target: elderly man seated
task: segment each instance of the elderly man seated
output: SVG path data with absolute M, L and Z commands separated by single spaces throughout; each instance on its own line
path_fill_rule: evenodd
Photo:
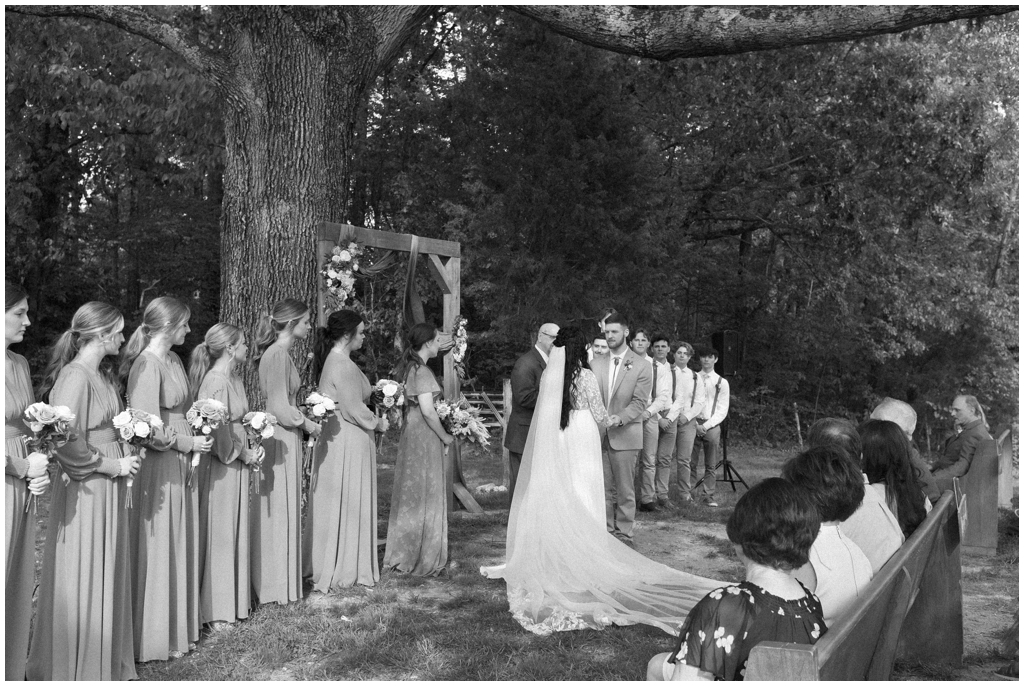
M 893 422 L 899 426 L 910 441 L 911 455 L 911 463 L 915 467 L 918 484 L 931 503 L 936 503 L 941 494 L 929 466 L 921 456 L 913 441 L 913 435 L 916 428 L 917 414 L 913 407 L 907 403 L 887 396 L 871 411 L 870 418 Z
M 808 444 L 809 448 L 824 447 L 836 447 L 851 460 L 863 480 L 864 497 L 856 511 L 838 525 L 842 533 L 858 545 L 870 562 L 872 573 L 876 573 L 904 542 L 905 538 L 898 521 L 876 489 L 871 487 L 866 476 L 861 473 L 862 448 L 859 434 L 855 425 L 849 420 L 838 418 L 823 418 L 813 424 L 808 433 Z
M 944 447 L 942 455 L 931 469 L 940 491 L 951 489 L 953 478 L 962 476 L 968 472 L 979 444 L 984 440 L 990 440 L 991 436 L 986 428 L 982 409 L 977 399 L 971 395 L 958 395 L 954 400 L 951 408 L 957 430 L 956 435 L 949 438 Z

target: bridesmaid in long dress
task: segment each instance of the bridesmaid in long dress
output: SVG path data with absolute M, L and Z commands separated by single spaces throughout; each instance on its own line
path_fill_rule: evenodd
M 324 593 L 356 584 L 372 587 L 379 579 L 377 552 L 377 482 L 374 431 L 387 431 L 388 419 L 376 417 L 366 404 L 371 394 L 371 385 L 350 356 L 363 345 L 365 324 L 359 314 L 351 310 L 341 310 L 331 314 L 325 327 L 318 331 L 316 367 L 321 370 L 319 392 L 336 401 L 337 411 L 326 423 L 314 457 L 315 484 L 310 491 L 303 541 L 305 574 L 312 577 L 314 590 Z
M 142 662 L 180 657 L 192 649 L 199 636 L 198 487 L 185 485 L 192 452 L 208 453 L 212 445 L 212 438 L 193 436 L 185 415 L 192 403 L 185 368 L 170 346 L 182 344 L 189 329 L 190 310 L 175 298 L 158 297 L 146 307 L 142 321 L 122 353 L 121 374 L 127 377 L 128 406 L 159 416 L 164 426 L 153 431 L 134 487 L 130 534 L 133 548 L 133 618 L 137 661 Z
M 213 431 L 212 459 L 203 461 L 199 481 L 199 511 L 201 540 L 200 599 L 201 620 L 218 628 L 248 617 L 251 603 L 249 514 L 250 466 L 262 459 L 262 446 L 250 450 L 241 421 L 250 408 L 243 384 L 235 369 L 237 365 L 245 362 L 248 352 L 243 332 L 235 326 L 219 323 L 209 329 L 203 342 L 195 347 L 190 360 L 189 378 L 196 398 L 218 400 L 227 406 L 229 420 Z
M 50 404 L 67 406 L 76 417 L 71 423 L 75 438 L 56 450 L 55 458 L 61 475 L 55 479 L 51 500 L 35 627 L 27 669 L 29 680 L 128 680 L 136 678 L 132 625 L 129 529 L 123 478 L 138 472 L 139 458 L 126 454 L 111 420 L 123 410 L 116 371 L 109 357 L 116 355 L 124 340 L 124 321 L 117 309 L 103 302 L 89 302 L 78 309 L 69 328 L 56 341 L 39 394 Z
M 289 353 L 293 341 L 305 339 L 309 330 L 310 311 L 305 304 L 295 299 L 286 299 L 276 304 L 260 323 L 255 344 L 261 391 L 266 395 L 266 411 L 274 415 L 279 423 L 274 436 L 265 442 L 265 457 L 259 494 L 253 494 L 250 507 L 251 541 L 251 574 L 254 592 L 260 603 L 288 604 L 302 598 L 301 525 L 302 443 L 303 431 L 314 437 L 320 436 L 320 425 L 305 418 L 295 403 L 300 384 L 299 373 Z
M 437 355 L 440 345 L 436 327 L 421 322 L 412 328 L 399 366 L 397 378 L 404 378 L 406 398 L 411 399 L 407 406 L 407 421 L 399 442 L 384 562 L 384 566 L 419 576 L 437 575 L 444 569 L 448 558 L 447 529 L 447 496 L 444 465 L 444 449 L 455 439 L 444 430 L 434 408 L 434 398 L 441 390 L 426 362 Z
M 6 574 L 5 579 L 5 680 L 24 680 L 28 649 L 34 584 L 36 521 L 34 513 L 25 511 L 30 492 L 38 496 L 44 494 L 49 483 L 46 455 L 38 452 L 28 453 L 24 439 L 30 434 L 23 418 L 23 412 L 34 400 L 29 367 L 24 357 L 11 351 L 9 347 L 23 340 L 26 327 L 30 326 L 27 295 L 23 288 L 5 282 L 5 430 L 6 434 L 5 511 Z

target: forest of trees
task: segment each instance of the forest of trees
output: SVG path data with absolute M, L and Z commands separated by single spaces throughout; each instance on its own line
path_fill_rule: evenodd
M 470 373 L 480 386 L 496 387 L 541 321 L 593 316 L 606 305 L 626 311 L 634 322 L 698 344 L 723 327 L 740 332 L 744 361 L 736 378 L 735 430 L 751 438 L 790 439 L 794 402 L 806 421 L 832 413 L 857 417 L 884 395 L 907 399 L 922 413 L 921 427 L 941 425 L 954 393 L 976 392 L 994 423 L 1014 421 L 1018 410 L 1018 15 L 930 26 L 851 42 L 660 62 L 608 52 L 567 39 L 520 15 L 497 8 L 461 7 L 429 19 L 405 46 L 395 66 L 375 79 L 356 115 L 344 215 L 351 224 L 459 241 L 463 248 L 462 305 L 471 333 Z M 102 298 L 122 308 L 133 327 L 146 300 L 165 293 L 187 299 L 194 312 L 188 349 L 219 316 L 225 156 L 223 101 L 175 54 L 103 23 L 6 14 L 6 274 L 29 287 L 35 321 L 23 347 L 38 371 L 43 350 L 83 301 Z M 402 269 L 359 285 L 372 327 L 367 373 L 387 373 L 399 322 Z M 440 321 L 440 299 L 423 272 L 427 311 Z

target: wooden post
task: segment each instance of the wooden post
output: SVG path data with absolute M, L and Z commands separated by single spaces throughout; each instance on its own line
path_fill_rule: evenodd
M 512 396 L 511 383 L 510 379 L 503 379 L 503 412 L 504 416 L 503 420 L 502 441 L 502 458 L 503 472 L 502 483 L 507 490 L 510 486 L 510 464 L 509 451 L 504 445 L 512 407 Z
M 1002 430 L 996 439 L 998 467 L 998 508 L 1012 508 L 1013 487 L 1014 487 L 1012 454 L 1013 448 L 1011 430 L 1007 428 Z

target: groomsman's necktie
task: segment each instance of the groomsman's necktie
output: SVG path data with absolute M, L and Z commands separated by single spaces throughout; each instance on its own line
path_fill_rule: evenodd
M 656 399 L 657 395 L 657 379 L 658 375 L 657 362 L 652 359 L 653 381 L 652 385 L 651 398 L 652 403 Z

